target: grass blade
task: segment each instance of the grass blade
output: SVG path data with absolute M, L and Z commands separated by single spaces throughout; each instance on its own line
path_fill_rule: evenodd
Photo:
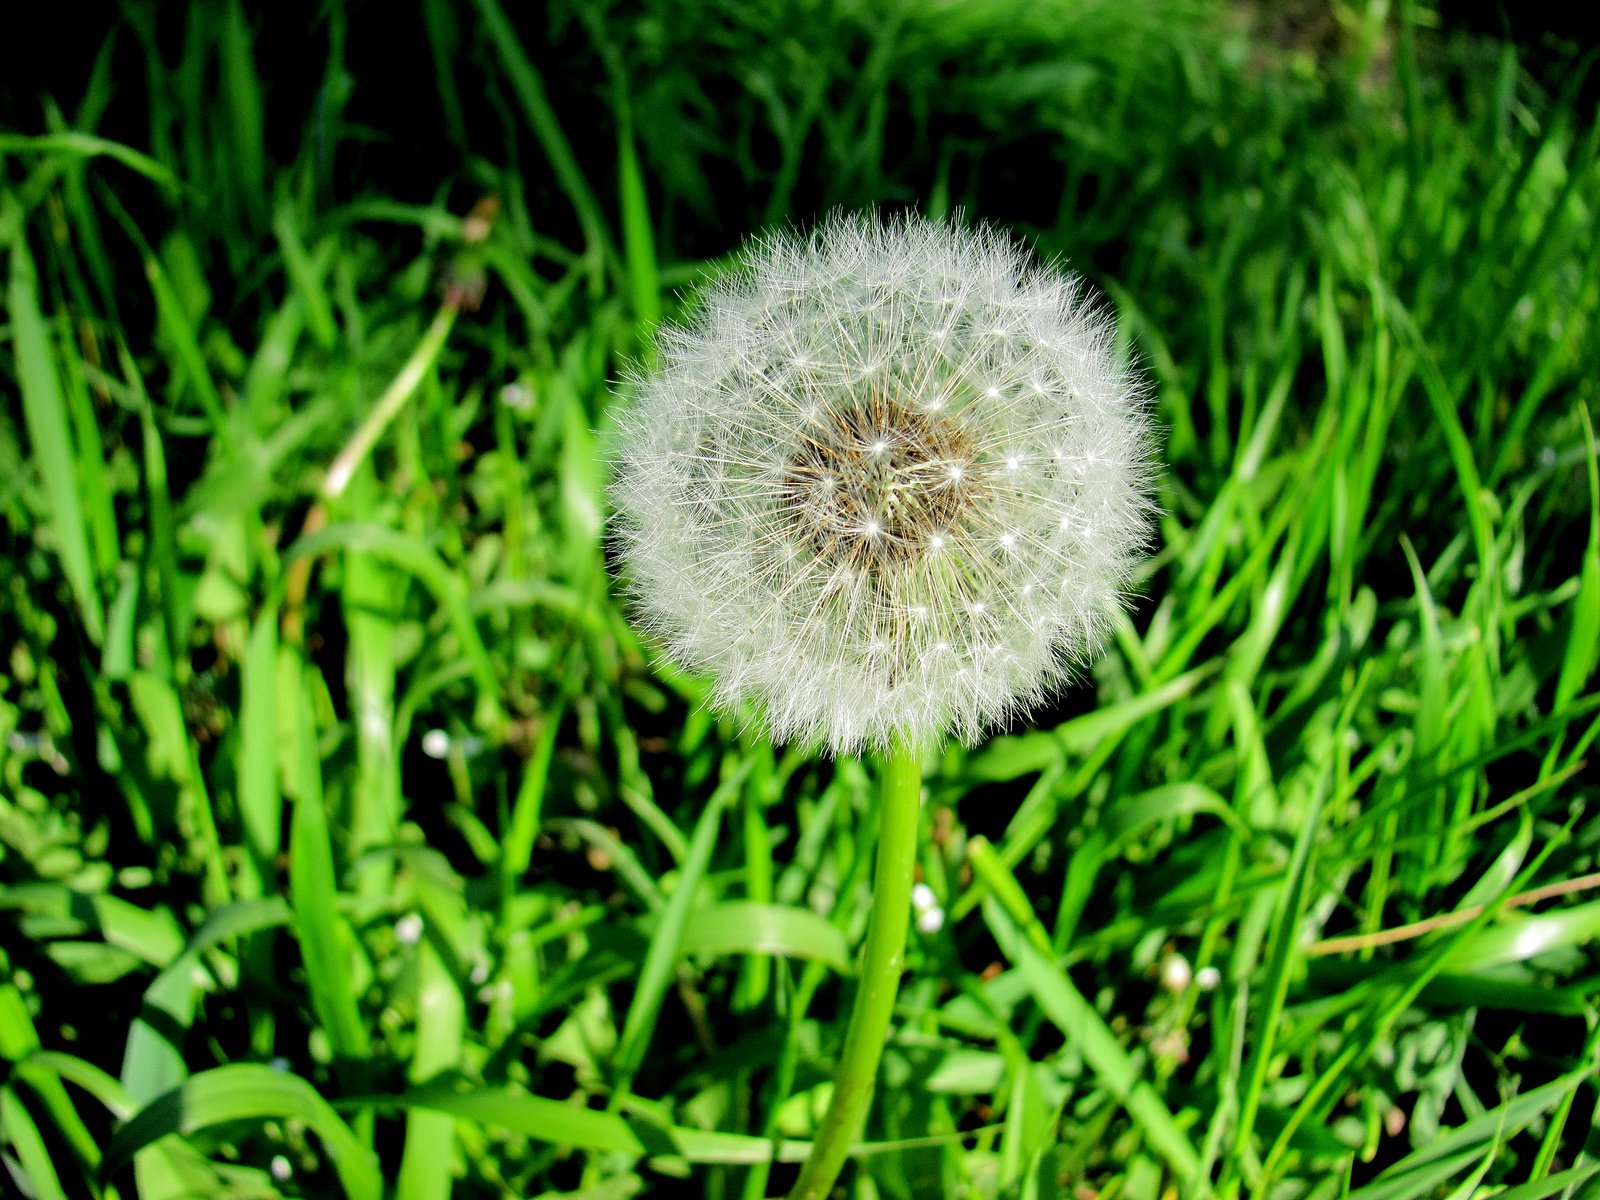
M 1036 1003 L 1093 1068 L 1095 1081 L 1120 1100 L 1179 1180 L 1198 1182 L 1199 1155 L 1179 1124 L 1104 1021 L 1055 962 L 1048 934 L 1040 923 L 1019 884 L 986 840 L 975 839 L 968 845 L 969 860 L 990 894 L 982 905 L 985 920 L 1003 950 L 1014 961 Z
M 12 338 L 26 426 L 34 455 L 50 504 L 49 524 L 62 569 L 91 643 L 101 644 L 105 631 L 104 609 L 91 565 L 90 542 L 78 486 L 79 466 L 71 438 L 69 417 L 47 330 L 40 310 L 35 269 L 20 224 L 11 244 L 8 301 Z M 84 469 L 103 470 L 103 465 L 95 462 Z
M 302 684 L 296 729 L 285 734 L 297 751 L 298 770 L 293 793 L 290 839 L 289 894 L 313 1007 L 344 1073 L 357 1080 L 370 1053 L 368 1029 L 360 1014 L 351 963 L 356 941 L 347 921 L 338 910 L 338 890 L 322 789 L 321 770 L 312 705 Z
M 203 1072 L 151 1102 L 116 1132 L 107 1148 L 105 1170 L 108 1175 L 129 1162 L 138 1151 L 171 1134 L 188 1135 L 222 1124 L 286 1119 L 300 1121 L 317 1134 L 349 1200 L 382 1200 L 383 1185 L 378 1163 L 331 1107 L 307 1081 L 291 1073 L 256 1064 L 233 1064 Z
M 677 884 L 652 937 L 614 1059 L 619 1084 L 618 1093 L 624 1092 L 643 1060 L 654 1032 L 662 1002 L 681 955 L 683 941 L 717 838 L 723 812 L 734 799 L 755 759 L 748 756 L 715 790 L 696 825 L 688 853 L 678 873 Z

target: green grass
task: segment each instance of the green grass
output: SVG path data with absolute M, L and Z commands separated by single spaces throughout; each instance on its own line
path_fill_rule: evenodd
M 930 763 L 919 869 L 947 914 L 938 933 L 916 934 L 850 1196 L 1467 1198 L 1600 1196 L 1594 1075 L 1600 1026 L 1600 838 L 1590 757 L 1600 725 L 1600 492 L 1591 419 L 1600 367 L 1600 130 L 1580 65 L 1533 78 L 1510 46 L 1448 30 L 1428 8 L 1307 4 L 1293 23 L 1202 0 L 872 5 L 555 7 L 544 26 L 497 2 L 421 4 L 426 39 L 374 61 L 377 14 L 332 3 L 298 20 L 221 2 L 161 20 L 132 0 L 92 63 L 0 108 L 0 389 L 0 1149 L 8 1187 L 36 1197 L 702 1195 L 750 1200 L 787 1187 L 823 1106 L 869 905 L 878 763 L 811 761 L 704 712 L 701 689 L 637 641 L 615 597 L 602 539 L 608 414 L 689 284 L 750 232 L 839 206 L 902 205 L 999 221 L 1109 291 L 1166 429 L 1163 520 L 1136 607 L 1091 675 L 1030 722 Z

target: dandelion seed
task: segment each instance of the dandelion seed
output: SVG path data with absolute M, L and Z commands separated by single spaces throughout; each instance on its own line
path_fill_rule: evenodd
M 1142 385 L 1112 355 L 1110 323 L 1078 278 L 1036 264 L 1000 234 L 914 218 L 883 223 L 871 218 L 833 218 L 809 236 L 782 235 L 747 248 L 741 271 L 704 289 L 697 321 L 664 336 L 658 373 L 635 380 L 638 401 L 620 422 L 615 537 L 641 625 L 681 664 L 711 677 L 713 705 L 725 711 L 753 702 L 776 740 L 798 739 L 844 753 L 901 740 L 925 746 L 949 732 L 967 741 L 1037 702 L 1099 648 L 1149 530 L 1151 434 Z M 1038 579 L 1061 579 L 1056 591 L 1037 587 Z

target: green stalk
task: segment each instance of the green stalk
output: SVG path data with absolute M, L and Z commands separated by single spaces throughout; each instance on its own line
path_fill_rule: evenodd
M 902 972 L 917 848 L 921 786 L 920 761 L 911 747 L 897 742 L 888 755 L 883 781 L 872 912 L 864 950 L 857 995 L 835 1076 L 831 1104 L 821 1123 L 810 1154 L 790 1195 L 790 1200 L 820 1200 L 830 1192 L 864 1124 Z

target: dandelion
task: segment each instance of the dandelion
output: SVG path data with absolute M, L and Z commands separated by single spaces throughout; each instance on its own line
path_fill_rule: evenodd
M 946 916 L 929 889 L 914 891 L 922 752 L 950 734 L 968 740 L 1036 703 L 1100 646 L 1148 531 L 1151 436 L 1141 385 L 1113 355 L 1111 325 L 1077 277 L 1035 264 L 1001 234 L 912 217 L 884 223 L 869 217 L 835 217 L 809 236 L 780 235 L 750 246 L 737 273 L 703 291 L 697 320 L 662 334 L 659 370 L 635 380 L 638 400 L 621 424 L 614 489 L 615 537 L 640 622 L 680 664 L 710 677 L 712 706 L 728 712 L 752 705 L 775 739 L 817 744 L 837 753 L 885 750 L 873 910 L 829 1106 L 791 1196 L 813 1200 L 827 1195 L 859 1135 L 889 1026 L 913 908 L 923 933 L 937 933 Z
M 869 218 L 833 218 L 809 237 L 778 236 L 751 246 L 738 273 L 706 289 L 696 323 L 663 334 L 660 370 L 637 381 L 637 401 L 622 428 L 616 486 L 617 539 L 640 621 L 681 664 L 710 678 L 712 705 L 726 711 L 752 701 L 776 739 L 819 743 L 837 752 L 888 747 L 897 737 L 927 747 L 949 732 L 967 741 L 1038 701 L 1099 647 L 1147 533 L 1150 436 L 1141 387 L 1112 354 L 1111 326 L 1077 277 L 1036 265 L 998 233 L 913 218 L 883 224 Z

